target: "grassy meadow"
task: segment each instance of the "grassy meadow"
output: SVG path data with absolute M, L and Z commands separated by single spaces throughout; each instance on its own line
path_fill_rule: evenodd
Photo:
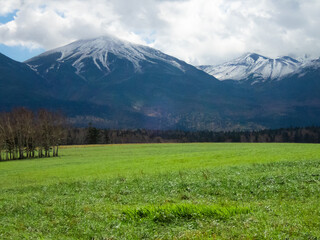
M 320 239 L 320 144 L 299 144 L 211 143 L 193 144 L 140 144 L 62 147 L 59 158 L 53 158 L 0 162 L 0 239 Z

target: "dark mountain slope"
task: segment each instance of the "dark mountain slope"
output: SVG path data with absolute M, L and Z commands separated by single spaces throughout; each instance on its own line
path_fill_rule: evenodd
M 41 108 L 46 108 L 52 110 L 60 110 L 71 117 L 90 115 L 88 116 L 94 116 L 99 119 L 101 116 L 100 112 L 109 113 L 113 114 L 116 110 L 83 101 L 75 101 L 56 98 L 57 93 L 54 93 L 51 85 L 44 78 L 39 75 L 24 63 L 17 62 L 9 58 L 2 54 L 0 54 L 0 111 L 8 111 L 16 107 L 27 107 L 34 110 Z
M 18 106 L 23 106 L 32 103 L 32 105 L 36 106 L 46 99 L 45 94 L 40 94 L 46 91 L 47 87 L 43 78 L 38 75 L 33 71 L 25 64 L 17 62 L 9 58 L 2 54 L 0 54 L 0 94 L 1 110 L 8 110 L 13 107 Z

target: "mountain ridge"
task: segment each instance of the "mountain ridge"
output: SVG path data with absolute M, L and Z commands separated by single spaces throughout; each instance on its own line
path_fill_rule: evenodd
M 204 71 L 222 81 L 224 80 L 228 80 L 245 81 L 249 79 L 251 80 L 251 83 L 263 82 L 268 81 L 279 80 L 291 74 L 296 72 L 300 68 L 306 65 L 310 60 L 306 61 L 298 60 L 288 56 L 284 56 L 272 59 L 255 53 L 247 53 L 237 58 L 221 64 L 215 65 L 206 65 L 198 66 L 198 68 Z

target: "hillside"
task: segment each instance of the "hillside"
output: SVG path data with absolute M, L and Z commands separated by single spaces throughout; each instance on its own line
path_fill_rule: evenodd
M 46 84 L 44 80 L 26 65 L 22 63 L 13 60 L 0 53 L 0 104 L 1 102 L 0 110 L 8 110 L 13 107 L 18 106 L 24 103 L 27 104 L 32 103 L 32 105 L 36 107 L 39 104 L 45 99 L 46 99 L 45 94 L 41 94 L 46 88 Z

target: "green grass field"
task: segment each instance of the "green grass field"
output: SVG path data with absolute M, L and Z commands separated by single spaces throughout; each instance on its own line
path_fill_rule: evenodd
M 312 144 L 258 144 L 204 143 L 202 144 L 159 144 L 115 145 L 65 148 L 61 150 L 60 158 L 26 160 L 20 161 L 0 162 L 0 239 L 320 239 L 320 145 Z

